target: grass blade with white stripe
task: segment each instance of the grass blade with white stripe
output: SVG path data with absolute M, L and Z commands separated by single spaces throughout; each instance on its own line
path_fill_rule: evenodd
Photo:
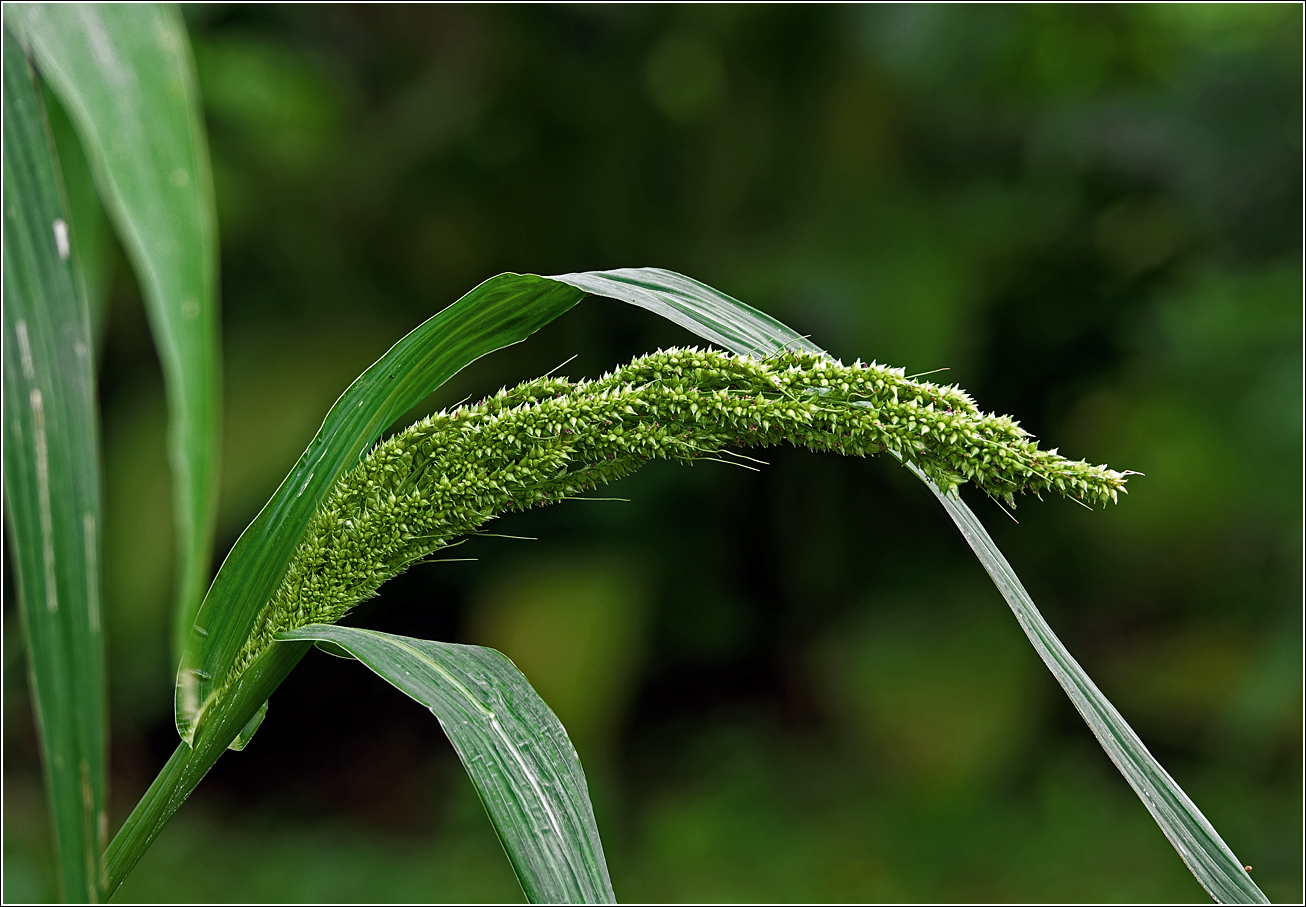
M 217 286 L 217 227 L 209 160 L 190 46 L 178 9 L 168 4 L 46 4 L 7 4 L 6 19 L 31 50 L 42 74 L 62 102 L 81 140 L 102 199 L 138 275 L 165 379 L 169 409 L 169 455 L 173 476 L 178 565 L 174 636 L 176 653 L 189 630 L 208 582 L 216 510 L 220 407 L 220 369 Z
M 562 724 L 508 658 L 493 649 L 408 638 L 351 627 L 313 624 L 282 634 L 282 639 L 329 642 L 341 646 L 387 681 L 435 713 L 478 791 L 526 895 L 534 903 L 615 903 L 581 763 Z
M 29 676 L 64 897 L 74 902 L 100 900 L 100 854 L 108 831 L 105 808 L 107 756 L 104 661 L 99 612 L 101 500 L 98 423 L 89 318 L 77 271 L 52 149 L 28 61 L 7 27 L 4 31 L 3 239 L 4 473 L 5 506 L 29 663 Z

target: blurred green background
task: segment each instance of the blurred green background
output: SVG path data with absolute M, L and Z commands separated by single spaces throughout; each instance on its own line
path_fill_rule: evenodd
M 221 226 L 226 415 L 218 562 L 284 475 L 348 381 L 410 328 L 491 274 L 649 266 L 680 270 L 770 312 L 836 353 L 939 374 L 1071 456 L 1140 471 L 1120 505 L 1094 514 L 1063 500 L 1021 501 L 1016 525 L 983 497 L 971 501 L 1062 638 L 1277 902 L 1302 900 L 1301 6 L 185 6 L 206 106 Z M 618 896 L 631 901 L 1203 901 L 1205 896 L 1043 667 L 994 588 L 926 490 L 895 464 L 775 450 L 760 475 L 719 465 L 652 465 L 612 490 L 630 503 L 575 503 L 500 519 L 493 529 L 540 540 L 476 539 L 461 550 L 476 563 L 427 564 L 392 582 L 349 622 L 410 635 L 496 645 L 515 659 L 570 729 L 585 762 Z M 268 720 L 247 750 L 223 758 L 119 892 L 121 901 L 453 901 L 521 898 L 478 800 L 432 716 L 356 665 L 313 652 L 272 700 Z M 113 808 L 120 822 L 175 745 L 166 639 L 173 566 L 161 379 L 131 269 L 115 249 L 101 278 L 110 295 L 101 371 L 107 487 L 106 595 L 111 647 Z M 527 343 L 469 367 L 430 402 L 442 406 L 566 365 L 571 376 L 595 375 L 656 346 L 693 342 L 677 328 L 611 301 L 589 300 Z M 4 899 L 49 899 L 54 884 L 21 651 L 5 604 Z

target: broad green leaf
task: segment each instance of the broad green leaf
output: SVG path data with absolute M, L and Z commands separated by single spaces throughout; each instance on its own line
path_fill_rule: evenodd
M 220 406 L 220 372 L 217 288 L 217 229 L 209 160 L 189 42 L 176 7 L 153 4 L 30 4 L 6 5 L 6 23 L 15 28 L 67 112 L 85 150 L 102 199 L 138 275 L 163 370 L 169 405 L 169 454 L 173 475 L 178 562 L 174 641 L 178 648 L 193 622 L 208 580 L 216 510 Z
M 493 649 L 414 639 L 349 627 L 314 624 L 283 634 L 281 638 L 333 643 L 353 655 L 383 678 L 434 713 L 458 753 L 483 802 L 526 895 L 534 903 L 615 903 L 581 763 L 562 724 L 508 658 Z
M 3 197 L 4 499 L 29 664 L 30 690 L 37 721 L 64 896 L 73 902 L 100 900 L 100 854 L 108 834 L 105 801 L 107 756 L 104 661 L 99 608 L 102 492 L 100 483 L 98 423 L 90 325 L 78 275 L 49 134 L 26 57 L 7 27 L 3 36 Z

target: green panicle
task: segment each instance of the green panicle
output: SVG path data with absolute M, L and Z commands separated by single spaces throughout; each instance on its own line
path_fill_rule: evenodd
M 1115 501 L 1128 475 L 1042 451 L 1014 419 L 982 413 L 963 390 L 905 378 L 902 370 L 858 362 L 850 367 L 807 352 L 788 352 L 762 360 L 693 348 L 658 351 L 589 383 L 548 376 L 503 390 L 479 403 L 433 414 L 381 443 L 337 483 L 318 508 L 274 597 L 269 601 L 226 682 L 230 686 L 278 633 L 310 623 L 333 623 L 408 566 L 447 547 L 501 513 L 554 503 L 628 475 L 653 458 L 688 462 L 745 447 L 767 447 L 783 443 L 852 456 L 870 456 L 885 450 L 917 466 L 947 492 L 969 481 L 992 497 L 1014 505 L 1014 494 L 1053 491 L 1089 504 Z

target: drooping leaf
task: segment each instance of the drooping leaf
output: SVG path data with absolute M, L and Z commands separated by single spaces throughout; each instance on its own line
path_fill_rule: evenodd
M 1129 783 L 1195 877 L 1218 903 L 1245 904 L 1266 904 L 1270 902 L 1200 810 L 1148 750 L 1143 742 L 1070 654 L 1046 622 L 1015 573 L 971 509 L 959 497 L 943 493 L 929 478 L 909 463 L 911 469 L 934 493 L 1006 600 L 1029 640 L 1113 761 Z
M 945 494 L 918 469 L 908 464 L 945 508 L 1008 603 L 1027 636 L 1108 753 L 1198 881 L 1219 903 L 1269 903 L 1243 866 L 1194 803 L 1150 753 L 1134 731 L 1063 646 L 973 512 L 958 496 Z M 625 290 L 620 284 L 634 285 L 673 306 L 675 314 L 665 315 L 690 330 L 741 355 L 767 355 L 802 343 L 808 349 L 820 349 L 767 315 L 754 332 L 747 329 L 755 310 L 722 304 L 722 298 L 713 298 L 710 307 L 696 308 L 693 295 L 647 288 L 634 271 L 617 271 L 615 280 L 595 274 L 562 277 L 599 293 L 649 308 L 654 307 L 630 298 L 638 291 Z
M 313 624 L 283 634 L 281 638 L 336 644 L 435 714 L 459 755 L 482 800 L 528 898 L 535 903 L 615 903 L 581 763 L 562 724 L 508 658 L 493 649 L 414 639 L 349 627 Z
M 189 42 L 177 8 L 158 4 L 75 4 L 31 3 L 6 5 L 6 22 L 16 29 L 71 119 L 108 212 L 138 275 L 164 375 L 169 407 L 169 455 L 173 476 L 178 561 L 174 640 L 177 652 L 194 619 L 208 581 L 216 510 L 220 407 L 220 370 L 217 287 L 217 229 L 209 159 Z
M 974 513 L 958 496 L 945 494 L 917 468 L 907 465 L 941 502 L 1011 608 L 1021 626 L 1039 654 L 1198 881 L 1220 903 L 1269 903 L 1243 866 L 1202 813 L 1151 754 L 1141 740 L 1059 641 Z M 653 306 L 629 297 L 646 292 L 673 307 L 674 314 L 660 313 L 701 336 L 742 355 L 766 355 L 802 344 L 806 349 L 820 350 L 795 332 L 766 315 L 762 322 L 754 322 L 752 308 L 732 308 L 721 293 L 701 310 L 696 307 L 694 294 L 648 288 L 633 270 L 561 277 L 599 293 L 655 310 Z M 626 290 L 621 284 L 638 286 L 638 291 Z M 756 331 L 743 326 L 756 323 Z
M 76 269 L 53 151 L 29 65 L 16 39 L 4 28 L 3 241 L 4 499 L 29 664 L 30 691 L 36 717 L 64 896 L 73 902 L 100 900 L 100 854 L 108 834 L 105 801 L 107 759 L 104 660 L 99 609 L 102 492 L 100 482 L 98 422 L 89 317 Z

